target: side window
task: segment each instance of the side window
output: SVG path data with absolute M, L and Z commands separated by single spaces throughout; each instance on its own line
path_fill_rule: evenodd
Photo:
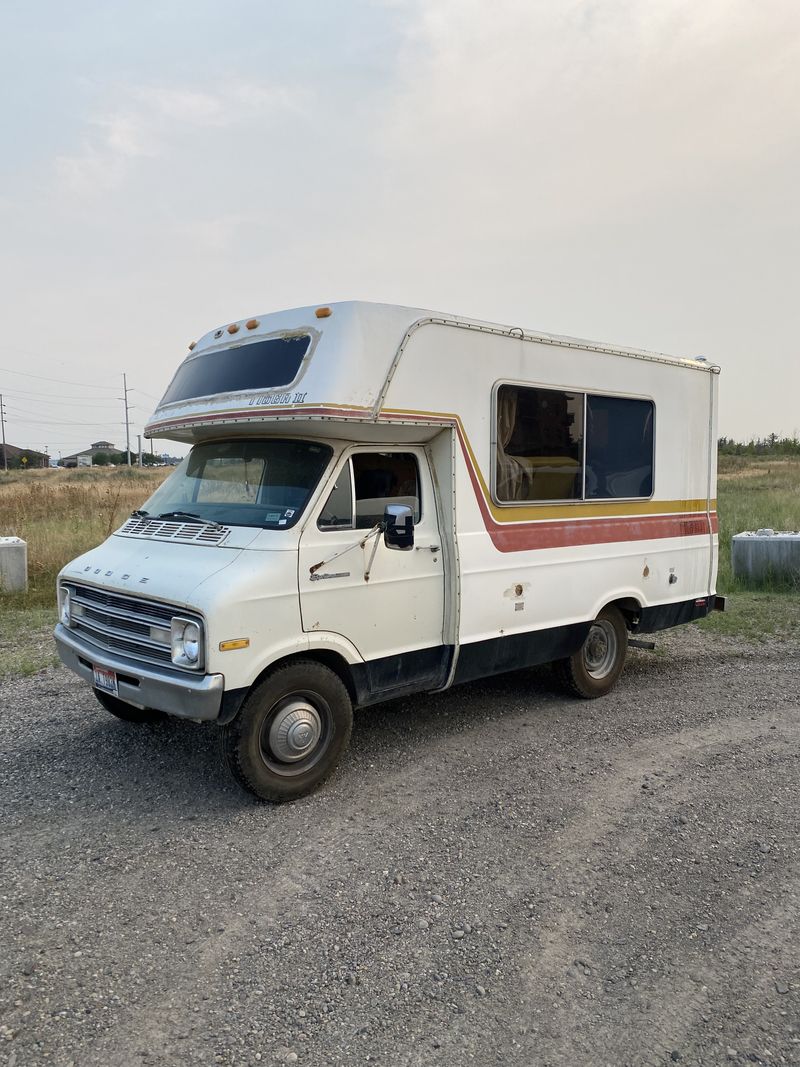
M 654 407 L 652 401 L 589 395 L 587 400 L 586 499 L 651 497 L 653 489 L 653 425 Z
M 338 475 L 334 486 L 318 519 L 318 527 L 322 529 L 348 529 L 353 527 L 353 507 L 351 461 L 348 460 Z
M 415 523 L 419 522 L 420 512 L 419 479 L 416 459 L 412 454 L 378 452 L 374 453 L 358 453 L 352 457 L 353 472 L 355 487 L 356 529 L 369 529 L 383 519 L 386 505 L 390 503 L 405 504 L 413 509 Z
M 582 499 L 583 419 L 584 394 L 502 384 L 497 393 L 496 493 L 498 500 L 508 502 Z
M 370 529 L 383 519 L 386 505 L 390 503 L 405 504 L 413 509 L 415 524 L 420 520 L 420 500 L 418 467 L 415 455 L 404 453 L 377 452 L 373 453 L 357 453 L 353 455 L 338 476 L 318 520 L 320 529 Z M 353 514 L 353 496 L 355 500 L 355 518 Z
M 649 498 L 653 492 L 654 446 L 654 404 L 650 400 L 595 395 L 502 384 L 497 390 L 495 494 L 499 502 L 532 502 L 558 500 Z

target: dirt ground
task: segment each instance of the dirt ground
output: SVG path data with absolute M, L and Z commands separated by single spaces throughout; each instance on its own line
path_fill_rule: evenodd
M 522 672 L 357 713 L 351 752 L 324 790 L 291 806 L 258 804 L 228 780 L 217 758 L 215 728 L 173 723 L 153 727 L 122 724 L 103 711 L 84 684 L 59 667 L 0 685 L 2 864 L 0 883 L 0 1063 L 13 1067 L 50 1063 L 71 1067 L 165 1067 L 181 1064 L 553 1065 L 800 1064 L 800 642 L 754 645 L 687 628 L 659 638 L 657 653 L 634 652 L 615 694 L 589 704 L 560 696 L 547 669 Z

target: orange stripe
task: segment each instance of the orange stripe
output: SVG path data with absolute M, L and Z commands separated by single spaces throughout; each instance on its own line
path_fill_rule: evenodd
M 498 507 L 491 499 L 488 488 L 460 418 L 457 414 L 394 409 L 381 412 L 378 420 L 386 422 L 415 421 L 455 427 L 486 530 L 497 550 L 507 552 L 664 538 L 708 535 L 719 530 L 714 500 L 710 512 L 703 507 L 692 508 L 693 501 L 683 501 L 681 509 L 666 501 L 577 501 L 559 505 Z M 278 419 L 306 416 L 366 420 L 372 409 L 324 404 L 277 407 L 256 407 L 184 417 L 151 424 L 148 429 L 229 421 L 233 419 L 262 420 L 266 412 Z
M 496 549 L 502 552 L 528 551 L 541 549 L 678 537 L 707 535 L 718 530 L 716 512 L 689 512 L 670 514 L 591 518 L 579 518 L 551 521 L 547 520 L 521 523 L 498 523 L 490 513 L 486 497 L 462 439 L 461 443 L 473 487 L 486 529 Z

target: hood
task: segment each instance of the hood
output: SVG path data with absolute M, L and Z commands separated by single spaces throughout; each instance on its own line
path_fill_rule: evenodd
M 82 582 L 115 591 L 189 607 L 192 592 L 202 583 L 231 565 L 242 553 L 244 547 L 233 547 L 177 544 L 166 541 L 145 541 L 114 534 L 103 544 L 68 563 L 61 572 L 60 578 Z

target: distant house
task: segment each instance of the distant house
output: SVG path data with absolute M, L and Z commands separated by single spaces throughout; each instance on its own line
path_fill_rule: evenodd
M 9 444 L 4 446 L 0 442 L 0 468 L 18 469 L 27 468 L 48 468 L 50 459 L 49 455 L 30 449 L 25 449 Z
M 99 441 L 90 445 L 89 448 L 74 454 L 62 457 L 60 462 L 61 466 L 70 467 L 89 465 L 93 462 L 95 456 L 101 453 L 107 455 L 119 453 L 121 450 L 113 443 L 106 441 Z

